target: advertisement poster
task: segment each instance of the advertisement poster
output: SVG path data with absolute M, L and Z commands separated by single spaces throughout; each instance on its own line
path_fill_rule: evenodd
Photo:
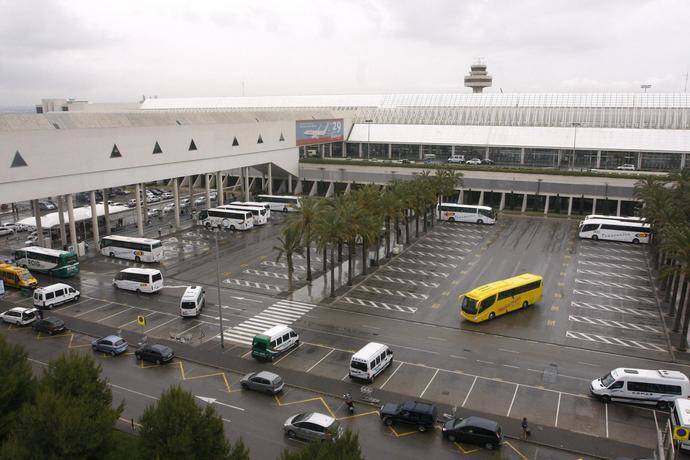
M 296 142 L 297 146 L 307 145 L 331 142 L 344 141 L 344 135 L 343 133 L 344 127 L 343 119 L 325 119 L 321 120 L 300 120 L 296 122 Z

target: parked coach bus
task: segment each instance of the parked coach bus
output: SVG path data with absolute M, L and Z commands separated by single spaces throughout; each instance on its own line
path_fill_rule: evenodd
M 645 244 L 649 243 L 651 232 L 651 227 L 649 224 L 634 222 L 615 221 L 603 219 L 582 220 L 579 227 L 579 237 L 583 239 L 602 240 L 607 240 L 625 242 L 636 244 Z
M 197 218 L 197 224 L 209 228 L 221 228 L 231 230 L 247 230 L 253 228 L 253 217 L 251 212 L 247 210 L 234 210 L 215 208 L 200 211 Z
M 640 217 L 623 217 L 619 216 L 599 215 L 594 214 L 585 216 L 584 220 L 600 219 L 605 220 L 611 220 L 627 222 L 631 222 L 644 223 L 646 222 L 646 218 Z
M 45 273 L 58 277 L 68 277 L 73 276 L 79 273 L 79 263 L 76 255 L 72 252 L 32 246 L 16 250 L 14 254 L 14 259 L 16 264 L 22 267 L 28 268 L 36 272 Z
M 493 319 L 497 316 L 519 309 L 525 309 L 530 305 L 541 301 L 543 292 L 543 280 L 541 276 L 530 274 L 524 274 L 510 278 L 494 282 L 480 286 L 464 294 L 461 305 L 461 316 L 465 319 L 475 323 Z
M 133 260 L 137 262 L 159 262 L 162 255 L 162 244 L 160 240 L 112 235 L 101 238 L 100 243 L 101 254 L 111 257 Z
M 288 196 L 266 195 L 257 195 L 257 201 L 263 203 L 268 203 L 272 211 L 293 212 L 299 211 L 300 206 L 299 197 L 295 196 Z
M 266 218 L 269 219 L 271 218 L 271 208 L 270 204 L 266 203 L 258 202 L 248 202 L 234 201 L 230 203 L 231 205 L 252 206 L 264 207 L 266 211 Z
M 442 203 L 436 207 L 440 212 L 440 220 L 454 222 L 469 222 L 481 224 L 494 224 L 496 221 L 496 215 L 491 207 L 470 205 L 463 205 L 452 203 Z
M 266 209 L 262 206 L 258 206 L 240 205 L 231 204 L 229 205 L 221 205 L 216 207 L 219 209 L 223 209 L 241 211 L 247 211 L 251 212 L 253 219 L 253 224 L 258 226 L 259 225 L 263 225 L 267 223 Z

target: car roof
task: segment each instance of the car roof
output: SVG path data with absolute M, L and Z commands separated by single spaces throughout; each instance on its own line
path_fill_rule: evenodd
M 56 317 L 47 317 L 43 319 L 43 321 L 48 322 L 54 323 L 58 323 L 63 322 L 62 320 Z
M 37 309 L 36 308 L 16 307 L 15 307 L 8 310 L 6 311 L 11 311 L 21 313 L 33 311 L 37 311 Z
M 306 417 L 304 421 L 317 424 L 326 427 L 331 425 L 336 420 L 329 416 L 319 413 L 315 412 L 310 414 Z
M 106 340 L 106 339 L 110 341 L 115 342 L 119 340 L 125 340 L 121 337 L 116 335 L 109 335 L 104 337 L 103 336 L 102 340 Z
M 172 350 L 171 348 L 165 345 L 159 344 L 152 344 L 148 346 L 151 350 L 152 349 L 159 351 L 163 351 Z
M 480 417 L 475 416 L 471 416 L 463 419 L 463 424 L 490 430 L 495 432 L 498 427 L 498 423 L 492 420 Z
M 267 371 L 262 371 L 255 374 L 255 377 L 259 377 L 264 378 L 270 381 L 273 381 L 280 377 L 280 376 L 274 373 Z
M 403 403 L 402 408 L 405 410 L 413 410 L 420 413 L 426 413 L 430 414 L 434 412 L 435 406 L 431 404 L 416 401 L 408 400 Z

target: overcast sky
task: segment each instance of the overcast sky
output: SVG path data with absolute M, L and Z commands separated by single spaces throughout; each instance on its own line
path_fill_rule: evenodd
M 469 92 L 462 80 L 474 58 L 483 56 L 494 79 L 491 91 L 518 92 L 639 92 L 641 83 L 650 83 L 654 92 L 682 92 L 690 59 L 690 0 L 485 0 L 338 0 L 320 1 L 292 0 L 216 1 L 132 0 L 103 1 L 85 0 L 0 0 L 0 106 L 32 105 L 47 97 L 71 97 L 96 101 L 138 101 L 143 94 L 166 97 L 242 95 L 242 81 L 247 95 L 431 92 Z

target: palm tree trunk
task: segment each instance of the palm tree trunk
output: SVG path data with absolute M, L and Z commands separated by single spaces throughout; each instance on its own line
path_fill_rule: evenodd
M 680 342 L 677 350 L 684 351 L 687 349 L 687 341 L 688 329 L 690 321 L 690 311 L 688 311 L 688 300 L 690 297 L 690 295 L 686 295 L 683 305 L 681 309 L 684 313 L 683 328 L 681 333 Z
M 665 302 L 667 298 L 670 291 L 673 280 L 673 276 L 667 276 L 666 280 L 665 281 L 665 285 L 664 292 L 665 290 L 664 296 L 664 300 Z M 662 266 L 662 271 L 664 267 L 664 265 L 666 266 L 670 265 L 669 262 L 670 258 L 669 260 L 668 258 Z
M 367 245 L 365 240 L 363 238 L 362 245 L 362 263 L 363 265 L 362 270 L 362 274 L 365 275 L 367 274 Z
M 325 275 L 327 271 L 327 249 L 326 245 L 324 245 L 323 252 L 323 269 L 322 271 L 324 274 Z
M 390 217 L 386 217 L 385 222 L 385 243 L 386 247 L 385 252 L 386 258 L 390 258 Z
M 410 233 L 409 229 L 410 219 L 410 213 L 409 209 L 405 211 L 405 229 L 406 233 L 405 237 L 406 241 L 406 244 L 410 245 Z
M 400 235 L 401 235 L 399 218 L 396 215 L 394 223 L 395 235 L 395 240 L 396 244 L 400 244 Z
M 682 285 L 680 297 L 678 304 L 679 305 L 678 310 L 676 313 L 676 317 L 674 322 L 673 331 L 675 332 L 679 332 L 681 326 L 682 308 L 688 293 L 688 286 L 690 282 L 684 275 L 681 280 Z
M 306 248 L 306 266 L 307 270 L 306 279 L 308 283 L 311 283 L 312 279 L 311 267 L 310 246 L 310 241 L 307 241 Z
M 665 299 L 669 304 L 669 314 L 672 310 L 671 306 L 673 305 L 673 300 L 675 296 L 675 292 L 677 289 L 678 285 L 677 280 L 678 282 L 678 273 L 674 272 L 672 275 L 673 278 L 670 287 L 669 291 L 668 291 Z
M 441 204 L 443 201 L 443 197 L 441 194 L 438 198 L 438 217 L 437 217 L 440 221 L 441 217 Z
M 339 241 L 338 244 L 338 262 L 339 264 L 342 263 L 342 255 L 343 245 L 342 241 Z
M 293 279 L 294 269 L 292 255 L 291 253 L 287 253 L 286 257 L 288 272 L 289 290 L 293 290 Z
M 352 286 L 352 282 L 353 276 L 352 278 L 353 266 L 353 257 L 355 246 L 354 242 L 354 238 L 348 241 L 348 277 L 347 284 L 348 286 Z
M 427 231 L 427 223 L 428 213 L 428 209 L 425 205 L 423 215 L 423 232 L 426 233 Z
M 415 212 L 415 238 L 419 238 L 419 213 L 417 212 Z
M 330 248 L 331 254 L 331 263 L 330 272 L 331 282 L 330 293 L 330 297 L 334 297 L 335 295 L 334 281 L 335 255 L 334 246 L 332 243 Z

